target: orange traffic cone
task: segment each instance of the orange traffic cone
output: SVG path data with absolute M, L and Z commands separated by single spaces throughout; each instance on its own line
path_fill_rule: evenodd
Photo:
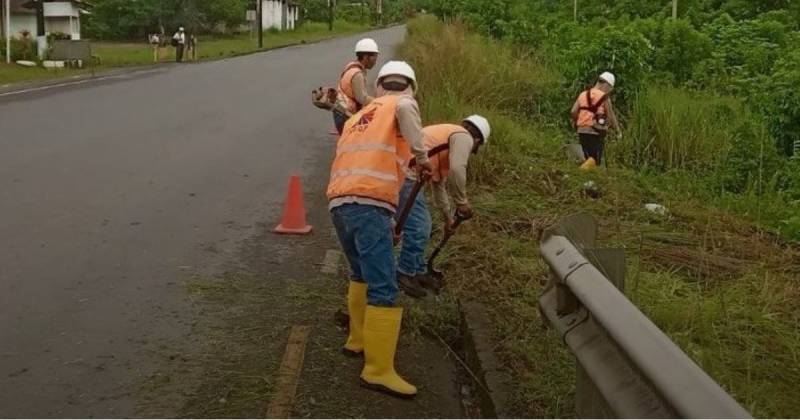
M 300 178 L 298 175 L 292 175 L 289 182 L 289 189 L 281 223 L 272 231 L 276 233 L 287 234 L 307 234 L 311 232 L 312 226 L 308 225 L 306 221 L 306 211 L 304 205 L 303 196 Z

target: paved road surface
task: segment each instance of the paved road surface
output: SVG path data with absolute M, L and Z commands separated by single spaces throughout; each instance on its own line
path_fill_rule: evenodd
M 0 295 L 0 417 L 114 417 L 135 415 L 136 400 L 132 388 L 156 361 L 144 349 L 153 343 L 178 340 L 191 328 L 185 293 L 180 284 L 181 271 L 216 264 L 221 257 L 203 250 L 221 244 L 232 243 L 253 232 L 258 221 L 277 220 L 289 173 L 311 174 L 327 162 L 328 139 L 329 115 L 311 108 L 308 98 L 311 87 L 334 82 L 358 37 L 348 38 L 214 62 L 180 66 L 168 66 L 103 81 L 0 97 Z M 373 33 L 388 59 L 404 34 L 402 27 Z M 326 179 L 303 179 L 309 187 L 319 189 Z

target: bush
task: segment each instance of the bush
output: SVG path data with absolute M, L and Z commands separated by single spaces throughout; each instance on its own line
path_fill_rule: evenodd
M 713 46 L 710 38 L 704 34 L 694 29 L 687 20 L 669 20 L 664 22 L 658 38 L 650 38 L 655 47 L 652 64 L 654 69 L 670 75 L 673 82 L 681 84 L 688 82 L 694 74 L 697 64 L 710 55 Z
M 581 36 L 564 48 L 559 48 L 564 56 L 562 70 L 570 86 L 568 88 L 570 100 L 587 87 L 595 82 L 599 74 L 605 71 L 609 71 L 617 75 L 614 98 L 617 108 L 627 110 L 632 100 L 645 85 L 650 70 L 649 59 L 653 53 L 653 46 L 642 34 L 630 27 L 618 27 L 610 26 L 599 32 L 592 27 L 572 27 Z
M 770 130 L 776 141 L 777 148 L 785 155 L 792 155 L 792 143 L 800 138 L 800 52 L 794 51 L 777 62 L 775 73 L 769 78 L 763 78 L 756 88 L 761 89 L 761 101 L 765 106 L 765 114 L 770 126 Z
M 37 44 L 35 40 L 31 38 L 18 39 L 14 38 L 11 41 L 11 56 L 12 60 L 37 60 L 38 58 Z M 5 48 L 7 43 L 3 42 L 0 48 L 0 56 L 5 57 L 6 52 Z

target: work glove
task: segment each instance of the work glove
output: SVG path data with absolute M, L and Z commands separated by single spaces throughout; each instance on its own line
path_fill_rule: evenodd
M 458 205 L 456 211 L 456 217 L 462 221 L 470 220 L 474 215 L 473 208 L 468 204 Z

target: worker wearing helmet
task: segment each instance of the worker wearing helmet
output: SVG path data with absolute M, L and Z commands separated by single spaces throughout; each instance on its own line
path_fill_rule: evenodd
M 398 290 L 393 249 L 394 214 L 398 206 L 400 190 L 405 178 L 405 163 L 413 157 L 419 163 L 418 170 L 427 172 L 432 169 L 423 138 L 419 109 L 415 99 L 416 79 L 413 69 L 406 62 L 392 61 L 382 67 L 377 78 L 377 97 L 347 121 L 338 143 L 327 192 L 332 219 L 341 245 L 352 272 L 347 296 L 349 315 L 349 335 L 343 349 L 345 354 L 355 356 L 364 355 L 365 363 L 361 375 L 362 386 L 406 398 L 415 396 L 418 390 L 399 376 L 394 369 L 394 358 L 404 309 L 394 306 Z
M 609 72 L 604 72 L 593 87 L 581 93 L 574 104 L 571 112 L 572 120 L 576 128 L 583 151 L 587 161 L 593 160 L 593 164 L 600 164 L 603 156 L 605 136 L 609 130 L 619 131 L 619 124 L 615 114 L 610 97 L 615 85 L 615 76 Z
M 442 213 L 446 231 L 451 234 L 454 224 L 454 213 L 448 195 L 452 200 L 460 217 L 467 219 L 472 217 L 473 211 L 467 198 L 466 189 L 468 160 L 472 154 L 476 154 L 481 146 L 487 143 L 491 130 L 488 120 L 480 115 L 473 115 L 463 120 L 460 125 L 452 124 L 431 125 L 424 128 L 425 143 L 429 150 L 429 158 L 433 167 L 431 178 L 434 202 Z M 408 295 L 418 298 L 425 297 L 427 289 L 437 292 L 442 287 L 440 279 L 429 275 L 424 259 L 424 254 L 431 235 L 431 216 L 428 210 L 424 193 L 419 191 L 402 231 L 402 242 L 397 271 L 399 287 Z M 401 208 L 409 198 L 416 179 L 408 178 L 404 184 L 400 194 Z M 413 167 L 416 163 L 412 160 L 409 165 Z
M 367 70 L 371 69 L 376 65 L 379 53 L 378 44 L 372 39 L 367 38 L 359 40 L 355 47 L 356 60 L 347 64 L 341 74 L 339 83 L 337 89 L 339 98 L 345 103 L 348 114 L 352 115 L 371 102 L 374 98 L 368 94 L 366 86 L 366 78 Z M 349 116 L 335 109 L 333 115 L 335 126 L 341 136 L 343 127 Z

